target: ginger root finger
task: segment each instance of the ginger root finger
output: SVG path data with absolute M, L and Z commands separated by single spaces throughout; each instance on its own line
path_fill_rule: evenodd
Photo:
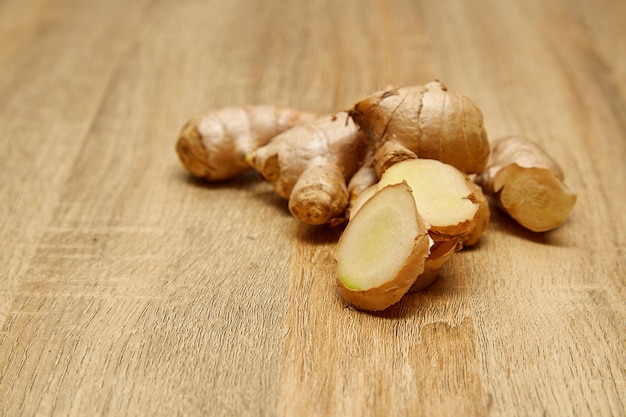
M 375 165 L 379 178 L 389 166 L 405 159 L 415 158 L 436 159 L 453 166 L 467 174 L 482 172 L 487 162 L 490 150 L 487 134 L 483 124 L 483 115 L 477 106 L 465 96 L 448 90 L 442 83 L 435 81 L 422 86 L 391 87 L 357 103 L 349 112 L 352 117 L 364 132 L 366 140 L 376 149 Z
M 176 150 L 183 166 L 194 176 L 203 178 L 209 181 L 218 181 L 228 179 L 251 169 L 244 159 L 246 155 L 257 148 L 266 144 L 276 135 L 296 125 L 316 118 L 315 114 L 289 108 L 269 105 L 255 105 L 257 106 L 225 107 L 188 121 L 181 130 L 176 145 Z
M 494 141 L 492 154 L 489 163 L 484 172 L 477 177 L 477 182 L 481 184 L 486 194 L 494 198 L 498 206 L 507 213 L 521 225 L 534 232 L 542 232 L 551 230 L 563 224 L 571 212 L 577 200 L 577 195 L 565 185 L 563 172 L 560 166 L 537 144 L 521 136 L 511 136 Z
M 398 302 L 410 288 L 424 269 L 425 261 L 430 249 L 430 242 L 425 225 L 418 212 L 409 186 L 405 182 L 384 187 L 368 200 L 348 224 L 336 247 L 337 273 L 339 293 L 346 302 L 361 310 L 383 310 Z
M 318 225 L 329 223 L 333 226 L 344 221 L 342 215 L 348 205 L 349 197 L 343 174 L 337 165 L 327 164 L 311 165 L 304 171 L 294 186 L 289 199 L 288 207 L 293 216 L 307 224 Z
M 288 199 L 291 212 L 296 218 L 308 224 L 335 224 L 342 221 L 348 202 L 347 182 L 359 168 L 366 151 L 366 145 L 358 128 L 345 112 L 319 117 L 311 122 L 296 126 L 273 138 L 270 143 L 250 153 L 246 158 L 250 165 L 262 174 L 280 197 Z

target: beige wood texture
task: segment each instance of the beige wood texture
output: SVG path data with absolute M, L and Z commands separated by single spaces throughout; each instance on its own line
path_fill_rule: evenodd
M 0 0 L 0 416 L 482 416 L 625 416 L 626 395 L 626 2 L 611 0 L 387 0 L 383 1 L 115 0 Z M 253 174 L 212 186 L 189 178 L 173 150 L 178 131 L 189 117 L 229 104 L 274 103 L 324 113 L 347 108 L 363 96 L 391 84 L 420 84 L 435 79 L 472 98 L 482 110 L 491 139 L 519 132 L 541 143 L 565 169 L 567 183 L 580 195 L 574 211 L 564 227 L 542 235 L 528 232 L 497 211 L 480 246 L 453 257 L 431 289 L 411 295 L 384 313 L 366 314 L 345 307 L 336 293 L 333 252 L 340 230 L 298 224 L 265 182 Z

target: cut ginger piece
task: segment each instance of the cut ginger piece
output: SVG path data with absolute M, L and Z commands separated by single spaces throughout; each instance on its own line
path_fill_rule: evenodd
M 379 189 L 359 210 L 358 214 L 351 219 L 341 237 L 337 246 L 336 252 L 339 293 L 346 302 L 358 309 L 374 311 L 383 310 L 396 303 L 407 293 L 424 269 L 425 262 L 430 250 L 430 241 L 426 227 L 417 209 L 409 186 L 404 182 Z
M 565 185 L 563 172 L 560 166 L 537 144 L 521 136 L 511 136 L 495 141 L 492 155 L 486 169 L 477 179 L 483 187 L 486 194 L 494 198 L 498 206 L 524 227 L 535 232 L 544 232 L 557 228 L 566 221 L 576 202 L 578 196 Z

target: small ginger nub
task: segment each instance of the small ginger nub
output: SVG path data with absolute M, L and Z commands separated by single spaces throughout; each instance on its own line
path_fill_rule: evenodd
M 487 194 L 494 198 L 498 206 L 507 213 L 521 225 L 534 232 L 545 232 L 556 228 L 563 224 L 573 209 L 578 196 L 565 185 L 563 172 L 560 166 L 537 143 L 533 142 L 522 136 L 510 136 L 494 142 L 490 160 L 484 172 L 477 177 L 477 182 L 481 184 Z

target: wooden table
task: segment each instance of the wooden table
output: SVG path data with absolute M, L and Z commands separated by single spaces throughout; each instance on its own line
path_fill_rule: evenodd
M 0 0 L 0 416 L 305 416 L 459 416 L 463 415 L 524 416 L 625 416 L 626 399 L 626 1 L 509 0 L 288 1 Z M 437 78 L 481 107 L 491 139 L 519 132 L 541 143 L 564 168 L 568 185 L 580 195 L 573 213 L 563 227 L 545 234 L 529 233 L 495 209 L 487 233 L 478 247 L 456 254 L 430 289 L 404 298 L 399 304 L 377 315 L 346 308 L 337 294 L 333 251 L 341 229 L 301 225 L 289 215 L 285 203 L 255 174 L 213 185 L 191 179 L 179 162 L 173 147 L 180 128 L 190 117 L 226 105 L 272 103 L 323 113 L 349 108 L 357 100 L 389 84 L 422 84 Z

